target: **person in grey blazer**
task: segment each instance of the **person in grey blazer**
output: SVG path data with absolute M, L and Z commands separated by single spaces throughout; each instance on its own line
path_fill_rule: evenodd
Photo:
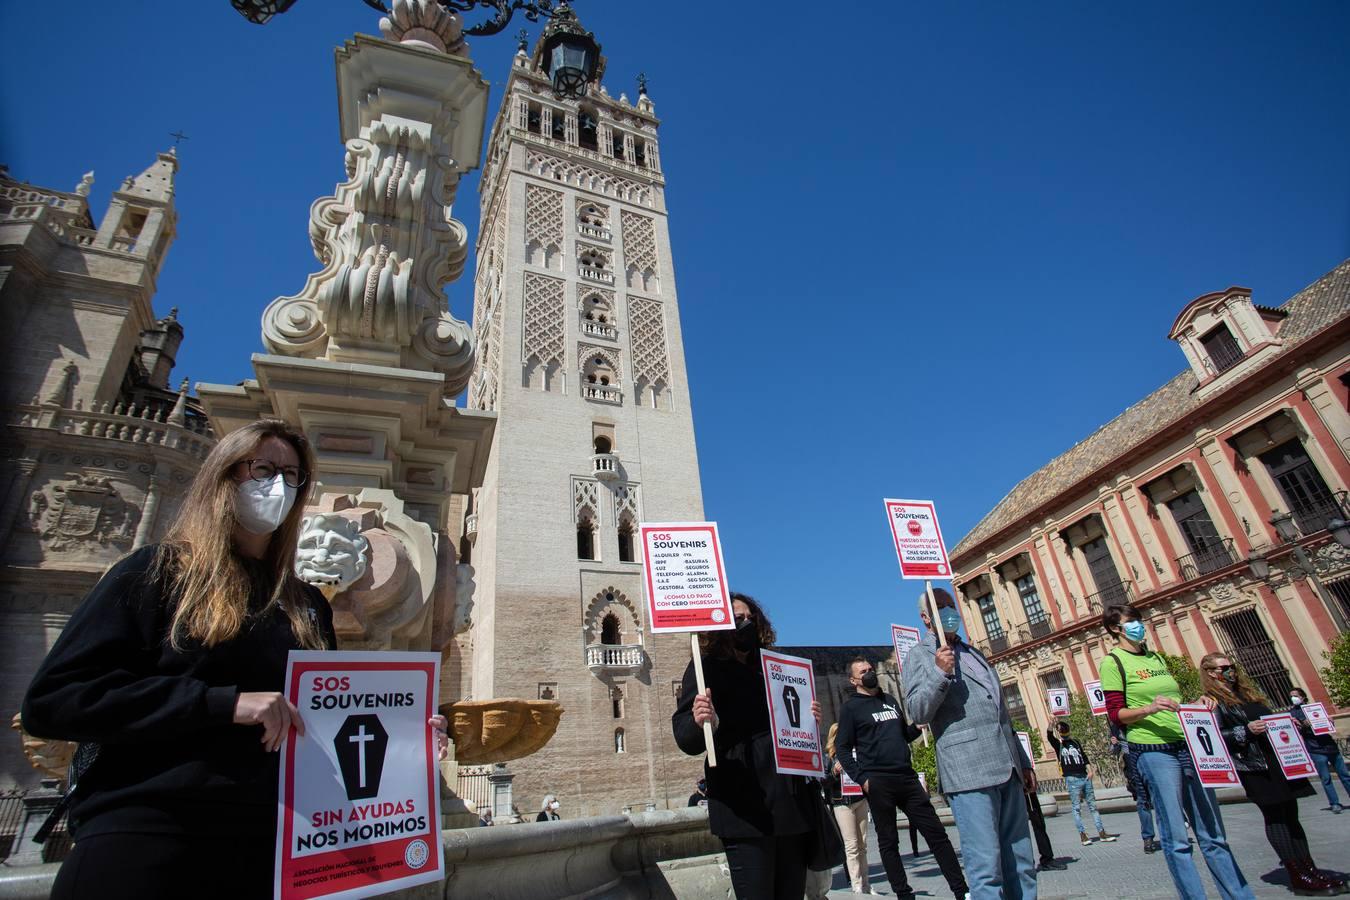
M 940 622 L 949 646 L 940 649 L 921 594 L 919 615 L 930 632 L 908 653 L 903 668 L 906 704 L 913 722 L 930 725 L 936 744 L 939 777 L 957 825 L 971 900 L 1033 900 L 1037 897 L 1036 869 L 1024 793 L 1036 791 L 1034 768 L 1014 733 L 1003 699 L 998 675 L 981 653 L 960 639 L 961 618 L 950 593 L 934 588 Z

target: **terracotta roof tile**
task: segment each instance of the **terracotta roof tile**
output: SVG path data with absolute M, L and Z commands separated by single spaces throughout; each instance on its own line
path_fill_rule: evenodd
M 951 555 L 954 560 L 1070 488 L 1092 473 L 1143 443 L 1201 404 L 1194 391 L 1198 380 L 1190 369 L 1181 373 L 1062 454 L 1017 484 L 955 547 Z M 1280 354 L 1267 361 L 1266 367 L 1310 336 L 1350 314 L 1350 259 L 1289 299 L 1280 309 L 1287 313 L 1278 335 L 1284 346 Z

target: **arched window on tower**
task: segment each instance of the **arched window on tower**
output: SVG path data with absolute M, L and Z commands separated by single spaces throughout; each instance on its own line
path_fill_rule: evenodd
M 614 733 L 614 744 L 616 753 L 625 753 L 625 737 L 623 728 L 617 728 Z
M 613 366 L 602 356 L 597 355 L 589 359 L 585 367 L 584 372 L 587 383 L 605 386 L 613 384 L 617 379 Z
M 598 121 L 594 110 L 583 107 L 579 110 L 578 121 L 578 143 L 582 148 L 597 152 L 599 151 L 598 138 Z
M 620 623 L 616 614 L 612 612 L 606 614 L 602 621 L 601 628 L 601 643 L 603 644 L 616 646 L 622 643 L 622 636 Z
M 619 558 L 621 562 L 635 562 L 634 545 L 634 530 L 633 523 L 625 517 L 620 523 L 618 529 L 618 540 Z
M 577 519 L 577 557 L 581 560 L 594 560 L 598 558 L 596 552 L 596 532 L 594 520 L 587 512 Z
M 612 706 L 613 719 L 624 719 L 624 695 L 621 686 L 615 686 L 611 688 L 610 695 Z
M 612 452 L 612 445 L 611 441 L 607 436 L 599 435 L 594 438 L 593 446 L 595 454 L 608 454 Z

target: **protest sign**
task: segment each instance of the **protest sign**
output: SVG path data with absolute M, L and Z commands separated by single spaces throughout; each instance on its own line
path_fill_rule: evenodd
M 1182 705 L 1177 712 L 1191 756 L 1202 785 L 1209 787 L 1233 785 L 1240 783 L 1236 770 L 1221 733 L 1217 719 L 1212 711 L 1200 705 Z
M 1018 731 L 1016 734 L 1029 761 L 1034 761 L 1035 759 L 1029 733 Z
M 1286 779 L 1315 777 L 1316 770 L 1294 720 L 1289 714 L 1276 714 L 1261 717 L 1261 721 L 1266 722 L 1266 733 Z
M 946 548 L 940 530 L 932 501 L 886 499 L 884 503 L 903 579 L 950 578 L 951 571 Z
M 926 777 L 926 773 L 921 771 L 918 774 L 922 789 L 926 795 L 928 792 L 928 787 Z
M 861 786 L 856 783 L 845 771 L 841 771 L 840 775 L 841 783 L 841 795 L 845 797 L 863 797 L 863 792 Z
M 690 632 L 691 657 L 695 671 L 697 691 L 701 694 L 707 689 L 696 632 L 735 629 L 735 624 L 717 525 L 714 521 L 689 523 L 643 523 L 639 525 L 649 626 L 652 632 Z M 711 721 L 703 725 L 708 766 L 717 766 Z
M 1321 735 L 1337 734 L 1334 723 L 1327 713 L 1323 703 L 1305 703 L 1301 707 L 1314 734 Z
M 903 669 L 905 657 L 910 650 L 920 642 L 920 631 L 916 628 L 901 625 L 892 624 L 891 629 L 896 658 L 897 670 Z
M 1100 681 L 1086 681 L 1084 686 L 1091 711 L 1094 716 L 1106 715 L 1107 711 L 1106 703 L 1103 689 Z
M 820 776 L 823 772 L 818 725 L 810 709 L 816 697 L 813 668 L 810 660 L 761 649 L 761 660 L 774 745 L 776 769 L 779 774 Z
M 644 523 L 639 526 L 641 539 L 649 624 L 652 632 L 688 632 L 735 628 L 717 525 L 713 522 L 694 523 Z
M 1067 689 L 1055 688 L 1047 689 L 1047 699 L 1050 712 L 1052 716 L 1059 717 L 1064 717 L 1070 715 L 1069 702 L 1069 692 Z
M 299 709 L 306 735 L 291 731 L 281 748 L 274 898 L 283 900 L 325 897 L 359 898 L 443 880 L 444 868 L 440 832 L 438 759 L 434 736 L 426 721 L 436 713 L 440 654 L 434 653 L 367 651 L 290 651 L 286 676 L 286 698 Z

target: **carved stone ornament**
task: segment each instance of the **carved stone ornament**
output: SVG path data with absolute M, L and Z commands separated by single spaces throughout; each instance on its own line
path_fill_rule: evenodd
M 1350 551 L 1343 547 L 1339 543 L 1331 542 L 1319 547 L 1312 557 L 1313 564 L 1318 573 L 1324 575 L 1334 574 L 1350 565 Z
M 1005 661 L 999 661 L 996 666 L 996 670 L 1000 679 L 1005 680 L 1012 679 L 1015 675 L 1015 671 L 1011 665 Z
M 1054 661 L 1054 654 L 1048 646 L 1042 645 L 1036 649 L 1036 657 L 1039 662 L 1050 662 Z
M 329 597 L 345 589 L 364 575 L 368 567 L 366 557 L 371 543 L 360 533 L 360 522 L 335 513 L 317 513 L 303 518 L 295 565 L 296 574 L 303 580 L 318 587 Z
M 442 373 L 445 397 L 456 397 L 470 381 L 475 355 L 471 328 L 450 313 L 443 287 L 460 276 L 468 253 L 467 228 L 450 214 L 463 164 L 451 157 L 455 131 L 469 127 L 458 121 L 456 84 L 446 71 L 444 87 L 426 87 L 436 81 L 423 69 L 440 64 L 419 55 L 405 61 L 424 81 L 415 87 L 385 83 L 371 59 L 388 57 L 388 50 L 358 41 L 354 49 L 339 51 L 339 81 L 346 139 L 346 181 L 311 206 L 309 234 L 322 271 L 310 275 L 298 294 L 276 298 L 263 313 L 263 339 L 269 353 L 346 363 L 362 363 Z M 391 28 L 400 22 L 428 21 L 434 2 L 396 3 Z M 430 44 L 447 29 L 410 24 L 400 33 Z
M 555 733 L 563 711 L 559 702 L 546 700 L 492 699 L 488 700 L 463 700 L 441 705 L 440 712 L 448 719 L 450 735 L 455 744 L 455 760 L 462 765 L 504 762 L 530 755 L 543 747 Z
M 38 534 L 47 549 L 60 550 L 89 543 L 126 547 L 132 543 L 140 517 L 140 511 L 121 496 L 108 477 L 78 474 L 67 480 L 54 483 L 31 494 L 29 506 L 29 526 Z
M 1225 582 L 1219 582 L 1210 587 L 1210 595 L 1217 601 L 1221 603 L 1227 602 L 1236 598 L 1238 594 L 1237 590 L 1232 584 Z
M 463 39 L 462 18 L 456 13 L 446 9 L 434 0 L 395 0 L 390 6 L 390 15 L 380 19 L 379 26 L 381 33 L 387 40 L 431 48 L 443 53 L 465 55 L 467 48 Z

